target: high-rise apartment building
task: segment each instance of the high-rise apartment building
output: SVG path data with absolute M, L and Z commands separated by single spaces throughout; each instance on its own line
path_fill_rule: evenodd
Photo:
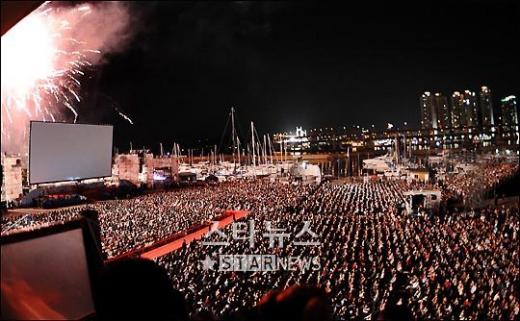
M 467 125 L 466 120 L 467 118 L 465 113 L 464 104 L 464 97 L 459 91 L 455 91 L 451 97 L 451 123 L 453 128 L 458 128 L 463 127 Z
M 479 126 L 478 115 L 477 104 L 477 100 L 476 93 L 472 91 L 468 90 L 465 90 L 464 93 L 464 104 L 463 102 L 464 111 L 466 119 L 466 126 L 471 127 L 475 127 Z
M 502 112 L 501 120 L 501 124 L 507 126 L 519 125 L 518 124 L 518 113 L 517 109 L 516 96 L 511 95 L 506 97 L 501 100 L 501 114 Z
M 479 97 L 480 106 L 481 114 L 481 123 L 483 127 L 487 127 L 494 126 L 494 117 L 492 100 L 491 91 L 487 86 L 482 86 Z
M 430 92 L 425 92 L 421 95 L 420 100 L 421 123 L 421 129 L 432 129 L 435 123 L 435 127 L 437 123 L 437 118 L 433 111 L 433 97 Z
M 440 93 L 435 93 L 433 100 L 433 111 L 436 115 L 437 125 L 435 128 L 439 128 L 443 129 L 451 127 L 451 117 L 447 97 Z

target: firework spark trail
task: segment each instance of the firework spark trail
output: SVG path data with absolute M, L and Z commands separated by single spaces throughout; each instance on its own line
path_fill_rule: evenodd
M 2 128 L 2 151 L 8 151 L 8 145 L 15 146 L 21 153 L 20 146 L 27 146 L 25 132 L 30 120 L 55 120 L 72 117 L 76 123 L 79 113 L 75 105 L 80 102 L 81 79 L 89 68 L 101 62 L 102 53 L 118 50 L 123 44 L 129 23 L 129 15 L 125 7 L 115 2 L 108 2 L 94 5 L 84 4 L 75 6 L 57 7 L 47 2 L 23 19 L 1 38 L 1 98 Z M 61 110 L 69 110 L 70 114 L 62 114 Z M 126 115 L 120 113 L 121 117 L 131 121 Z
M 120 111 L 116 108 L 115 107 L 116 112 L 123 118 L 129 122 L 129 123 L 133 125 L 134 124 L 132 120 L 125 114 Z

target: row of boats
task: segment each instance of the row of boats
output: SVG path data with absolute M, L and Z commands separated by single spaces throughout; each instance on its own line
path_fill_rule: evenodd
M 297 179 L 310 179 L 321 180 L 321 172 L 318 166 L 302 161 L 295 161 L 294 162 L 284 161 L 286 162 L 258 164 L 254 166 L 248 165 L 241 165 L 231 162 L 225 161 L 214 164 L 207 162 L 201 162 L 192 164 L 182 163 L 179 166 L 179 175 L 193 174 L 198 181 L 204 181 L 211 177 L 215 177 L 220 181 L 228 181 L 237 179 L 250 178 L 268 177 L 272 179 L 278 179 L 282 177 L 289 177 Z

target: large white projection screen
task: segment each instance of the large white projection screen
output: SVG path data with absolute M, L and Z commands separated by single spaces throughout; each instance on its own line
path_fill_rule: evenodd
M 76 180 L 111 176 L 112 154 L 113 127 L 108 125 L 75 124 L 32 121 L 30 128 L 29 173 L 29 180 L 31 184 Z

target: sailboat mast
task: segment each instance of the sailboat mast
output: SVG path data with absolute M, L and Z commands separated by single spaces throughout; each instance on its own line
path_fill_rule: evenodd
M 235 154 L 236 146 L 235 131 L 234 112 L 234 107 L 231 107 L 231 113 L 232 131 L 232 140 L 233 148 L 232 155 L 234 167 L 235 171 L 236 169 L 236 161 Z
M 254 128 L 254 124 L 252 120 L 251 122 L 251 130 L 252 148 L 252 152 L 253 166 L 255 169 L 256 165 L 255 150 L 255 145 Z
M 237 136 L 237 151 L 238 161 L 238 165 L 241 166 L 241 160 L 240 155 L 241 157 L 240 146 L 240 140 Z
M 267 137 L 269 149 L 270 163 L 273 164 L 273 153 L 272 146 L 270 138 L 270 136 L 268 133 Z
M 258 137 L 257 136 L 258 140 L 256 145 L 256 149 L 257 161 L 258 165 L 260 165 L 262 161 L 262 156 L 260 148 L 261 144 L 261 143 Z
M 264 160 L 264 164 L 267 164 L 267 149 L 266 136 L 264 133 L 263 138 L 263 152 Z
M 249 156 L 247 157 L 247 165 L 250 166 L 252 165 L 252 157 L 250 157 L 251 154 L 250 149 L 250 144 L 247 144 L 245 150 L 245 155 Z
M 283 137 L 281 134 L 280 143 L 280 163 L 283 163 Z
M 287 151 L 288 153 L 287 148 L 287 142 L 285 142 L 284 147 L 284 160 L 286 164 L 287 162 Z

